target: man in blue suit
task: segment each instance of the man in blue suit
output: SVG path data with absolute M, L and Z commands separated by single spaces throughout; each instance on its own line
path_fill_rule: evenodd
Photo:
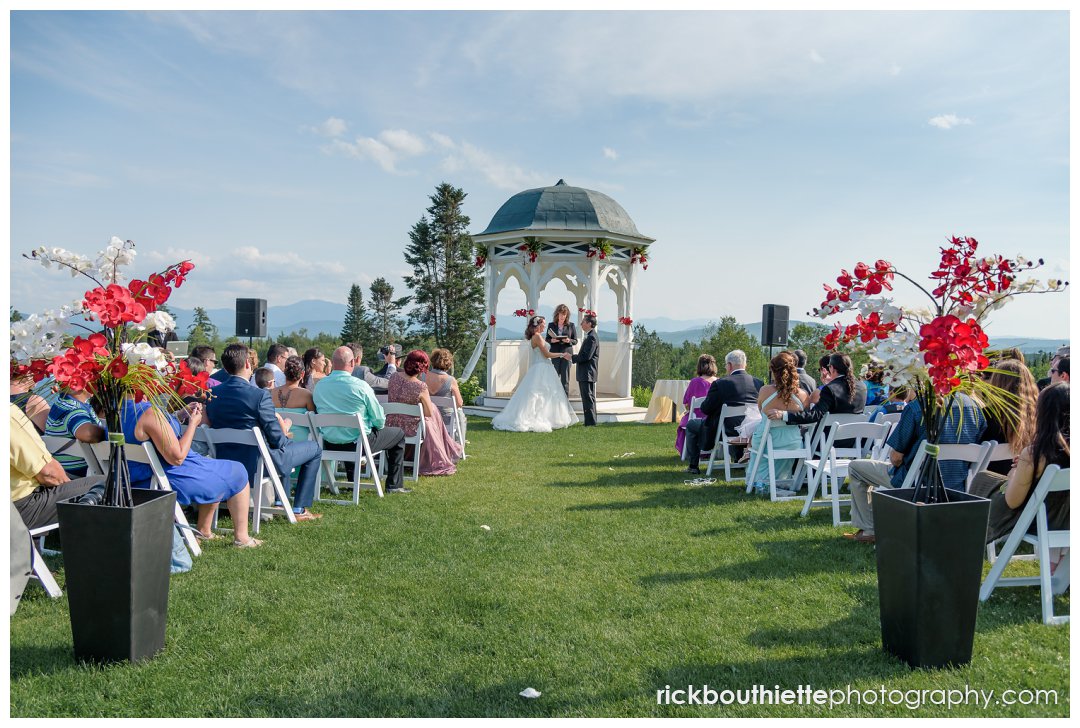
M 307 509 L 313 501 L 321 456 L 321 448 L 316 441 L 293 442 L 286 437 L 279 425 L 269 391 L 253 387 L 247 382 L 253 373 L 248 357 L 248 347 L 237 342 L 226 347 L 221 357 L 221 365 L 230 376 L 213 390 L 213 394 L 205 409 L 211 428 L 248 429 L 258 426 L 264 434 L 274 466 L 284 481 L 295 467 L 300 467 L 293 499 L 293 508 L 297 521 L 314 520 L 322 516 Z M 238 461 L 246 467 L 250 478 L 254 478 L 258 455 L 255 447 L 238 445 L 221 445 L 216 448 L 217 457 Z

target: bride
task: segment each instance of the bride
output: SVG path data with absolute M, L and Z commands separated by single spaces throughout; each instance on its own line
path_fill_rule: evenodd
M 492 419 L 493 429 L 511 431 L 550 432 L 554 429 L 566 428 L 578 421 L 555 369 L 547 360 L 560 358 L 570 360 L 571 353 L 551 353 L 540 334 L 547 327 L 543 316 L 533 316 L 529 320 L 524 337 L 532 343 L 528 370 L 504 409 Z

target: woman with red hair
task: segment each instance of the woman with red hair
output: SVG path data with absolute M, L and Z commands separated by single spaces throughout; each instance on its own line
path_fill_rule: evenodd
M 419 377 L 429 369 L 430 364 L 427 354 L 419 349 L 408 354 L 399 370 L 391 376 L 388 385 L 388 403 L 420 404 L 424 414 L 425 424 L 425 435 L 420 454 L 420 475 L 430 476 L 439 475 L 453 475 L 456 471 L 456 462 L 462 458 L 461 448 L 446 429 L 440 413 L 431 401 L 427 386 Z M 406 415 L 391 414 L 386 417 L 386 426 L 400 427 L 408 437 L 414 436 L 418 428 L 418 418 Z

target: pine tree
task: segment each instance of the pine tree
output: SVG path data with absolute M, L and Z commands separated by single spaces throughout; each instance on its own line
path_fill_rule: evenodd
M 343 343 L 354 342 L 360 343 L 367 350 L 377 345 L 374 339 L 374 333 L 370 319 L 364 307 L 362 289 L 358 284 L 353 284 L 350 289 L 345 317 L 340 337 Z
M 188 330 L 187 338 L 189 342 L 189 347 L 194 348 L 195 346 L 206 345 L 218 338 L 218 328 L 214 325 L 205 308 L 197 306 L 193 312 L 193 321 Z
M 373 327 L 377 333 L 380 342 L 387 343 L 396 341 L 401 337 L 404 327 L 404 321 L 398 314 L 410 301 L 410 297 L 393 298 L 394 288 L 385 278 L 379 277 L 370 285 L 372 319 Z
M 409 319 L 419 330 L 420 335 L 431 335 L 439 346 L 457 352 L 470 350 L 483 329 L 484 285 L 482 275 L 473 263 L 472 240 L 467 231 L 470 221 L 461 208 L 466 192 L 447 183 L 441 183 L 430 198 L 432 205 L 409 233 L 410 242 L 405 251 L 405 260 L 413 269 L 413 275 L 404 279 L 413 293 L 414 306 Z

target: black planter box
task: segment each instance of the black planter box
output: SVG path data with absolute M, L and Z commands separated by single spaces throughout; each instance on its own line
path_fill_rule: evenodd
M 169 491 L 133 489 L 134 507 L 124 508 L 81 504 L 65 501 L 57 504 L 75 658 L 94 662 L 137 661 L 151 658 L 164 648 L 176 493 Z
M 882 641 L 884 649 L 914 667 L 932 668 L 966 664 L 971 661 L 990 500 L 949 489 L 949 503 L 917 504 L 910 502 L 915 489 L 874 490 L 872 497 L 875 533 Z

